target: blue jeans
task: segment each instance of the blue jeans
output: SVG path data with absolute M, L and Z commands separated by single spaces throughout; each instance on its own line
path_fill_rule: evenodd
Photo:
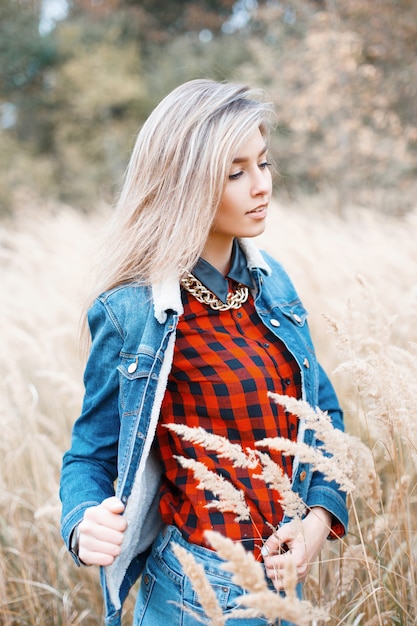
M 209 623 L 189 579 L 182 571 L 182 567 L 173 551 L 173 543 L 178 543 L 191 552 L 197 562 L 204 566 L 205 574 L 214 590 L 225 617 L 238 607 L 238 598 L 246 592 L 242 588 L 231 582 L 232 574 L 221 569 L 221 564 L 225 562 L 213 551 L 186 541 L 176 527 L 168 526 L 159 534 L 154 544 L 143 573 L 135 607 L 133 626 L 199 626 Z M 226 626 L 270 626 L 270 622 L 263 618 L 253 618 L 227 619 Z M 274 626 L 294 626 L 287 621 L 276 620 Z M 196 614 L 200 620 L 195 617 L 190 611 Z

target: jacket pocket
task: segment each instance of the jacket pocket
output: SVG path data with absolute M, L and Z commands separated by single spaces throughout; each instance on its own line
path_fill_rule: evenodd
M 297 326 L 301 327 L 305 325 L 308 315 L 307 311 L 300 300 L 299 300 L 286 304 L 278 305 L 280 310 L 284 316 Z
M 150 383 L 157 381 L 161 362 L 153 353 L 141 351 L 135 354 L 121 354 L 121 362 L 117 368 L 119 373 L 119 400 L 123 413 L 131 414 L 136 412 L 139 408 L 145 391 Z

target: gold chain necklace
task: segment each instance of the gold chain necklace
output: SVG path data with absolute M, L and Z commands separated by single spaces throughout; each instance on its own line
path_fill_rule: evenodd
M 249 291 L 247 287 L 241 284 L 239 284 L 234 293 L 228 293 L 226 303 L 224 303 L 219 299 L 192 274 L 188 272 L 181 280 L 181 286 L 192 295 L 201 303 L 209 305 L 214 310 L 221 311 L 240 308 L 248 299 Z

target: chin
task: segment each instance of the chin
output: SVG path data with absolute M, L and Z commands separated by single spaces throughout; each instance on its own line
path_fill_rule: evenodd
M 264 233 L 266 226 L 266 224 L 265 223 L 258 225 L 258 228 L 250 230 L 252 231 L 251 232 L 243 236 L 248 238 L 252 237 L 255 237 Z

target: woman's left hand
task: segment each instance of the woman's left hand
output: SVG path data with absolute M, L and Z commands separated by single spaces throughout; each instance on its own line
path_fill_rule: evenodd
M 278 591 L 284 589 L 285 568 L 289 558 L 293 559 L 297 573 L 298 582 L 303 581 L 307 576 L 310 566 L 314 562 L 330 532 L 331 520 L 331 514 L 322 507 L 313 507 L 302 521 L 295 520 L 281 526 L 265 543 L 262 549 L 266 573 Z

